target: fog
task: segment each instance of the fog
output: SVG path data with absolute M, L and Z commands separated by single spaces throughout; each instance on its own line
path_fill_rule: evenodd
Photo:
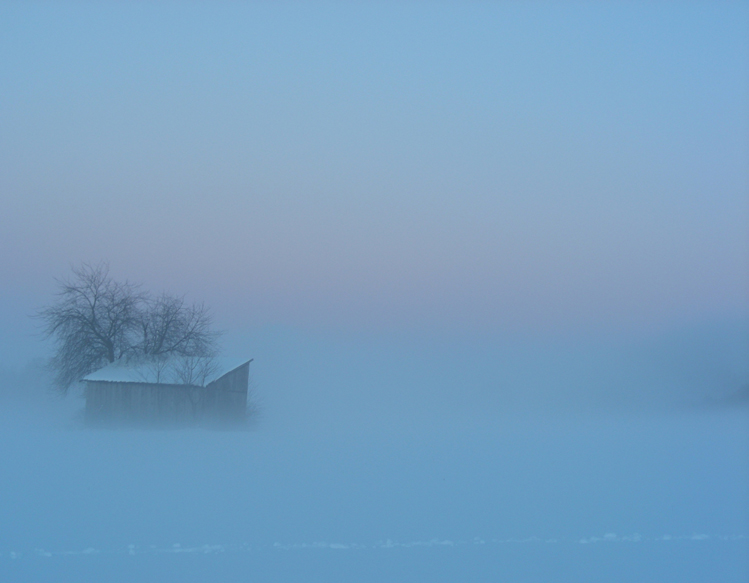
M 0 550 L 5 580 L 243 580 L 437 580 L 515 578 L 526 581 L 600 580 L 615 581 L 744 581 L 747 575 L 749 500 L 749 399 L 746 392 L 748 337 L 744 323 L 659 334 L 649 338 L 501 339 L 323 336 L 277 328 L 225 338 L 226 350 L 253 353 L 251 422 L 241 430 L 183 430 L 89 429 L 82 423 L 83 400 L 74 392 L 64 399 L 51 392 L 43 359 L 3 375 L 1 442 L 3 451 Z
M 317 3 L 0 4 L 0 582 L 85 581 L 291 581 L 746 582 L 749 574 L 749 40 L 747 3 Z M 36 314 L 59 299 L 59 282 L 81 265 L 107 266 L 114 280 L 138 283 L 154 297 L 174 297 L 209 308 L 226 359 L 252 360 L 247 424 L 159 428 L 87 425 L 82 387 L 59 394 L 49 364 L 56 348 Z

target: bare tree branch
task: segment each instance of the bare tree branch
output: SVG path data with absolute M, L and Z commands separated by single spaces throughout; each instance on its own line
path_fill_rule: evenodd
M 184 298 L 164 293 L 157 297 L 148 300 L 146 309 L 141 313 L 142 344 L 139 348 L 143 354 L 153 356 L 172 354 L 193 357 L 206 357 L 215 355 L 218 335 L 210 330 L 211 318 L 208 309 L 202 304 L 186 305 Z
M 213 375 L 218 369 L 216 361 L 213 357 L 202 357 L 186 356 L 180 358 L 175 362 L 174 375 L 176 382 L 183 384 L 201 386 L 205 386 L 207 379 Z
M 39 311 L 37 315 L 44 323 L 46 336 L 55 339 L 57 351 L 51 363 L 56 375 L 56 382 L 63 394 L 74 383 L 90 372 L 121 358 L 135 357 L 152 359 L 159 369 L 167 357 L 174 355 L 205 360 L 216 355 L 218 334 L 211 331 L 211 319 L 208 309 L 202 304 L 186 304 L 184 298 L 165 294 L 153 298 L 140 290 L 140 285 L 118 282 L 109 277 L 109 267 L 105 262 L 97 265 L 86 264 L 72 268 L 72 277 L 58 281 L 57 301 L 52 305 Z

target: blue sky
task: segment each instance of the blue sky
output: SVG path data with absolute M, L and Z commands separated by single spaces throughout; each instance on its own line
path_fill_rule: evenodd
M 27 314 L 50 297 L 54 277 L 64 275 L 72 262 L 109 260 L 113 274 L 208 301 L 223 324 L 239 327 L 270 325 L 356 331 L 422 329 L 465 331 L 646 327 L 746 317 L 749 282 L 749 36 L 747 3 L 507 3 L 235 4 L 4 4 L 0 9 L 0 179 L 4 210 L 0 218 L 0 280 L 4 329 L 28 329 Z

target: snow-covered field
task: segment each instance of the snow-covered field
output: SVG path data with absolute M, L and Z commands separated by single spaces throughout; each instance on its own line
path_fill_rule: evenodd
M 0 481 L 0 570 L 3 581 L 244 581 L 414 581 L 506 580 L 515 581 L 746 581 L 749 550 L 747 507 L 749 417 L 739 410 L 624 418 L 503 420 L 493 424 L 422 423 L 420 427 L 389 427 L 381 432 L 323 427 L 291 433 L 258 428 L 248 432 L 47 430 L 4 419 L 1 437 L 3 460 Z
M 41 408 L 6 402 L 0 415 L 0 581 L 532 581 L 745 582 L 749 577 L 749 410 L 743 405 L 583 411 L 459 408 L 436 386 L 450 407 L 421 407 L 384 391 L 396 406 L 386 408 L 359 395 L 356 405 L 336 397 L 339 386 L 352 380 L 342 372 L 321 378 L 322 372 L 285 358 L 285 368 L 265 353 L 266 368 L 257 369 L 258 392 L 264 401 L 262 417 L 245 431 L 166 431 L 88 430 L 79 425 L 74 411 L 82 404 L 72 398 Z M 295 369 L 314 373 L 317 384 L 333 387 L 306 397 L 280 394 Z M 370 369 L 357 365 L 362 380 Z M 273 378 L 279 394 L 267 388 Z

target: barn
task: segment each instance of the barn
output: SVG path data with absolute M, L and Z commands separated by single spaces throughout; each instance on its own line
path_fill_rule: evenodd
M 245 420 L 247 413 L 250 360 L 236 361 L 221 359 L 174 359 L 166 361 L 117 361 L 84 377 L 85 419 L 88 424 L 176 426 L 235 423 Z

